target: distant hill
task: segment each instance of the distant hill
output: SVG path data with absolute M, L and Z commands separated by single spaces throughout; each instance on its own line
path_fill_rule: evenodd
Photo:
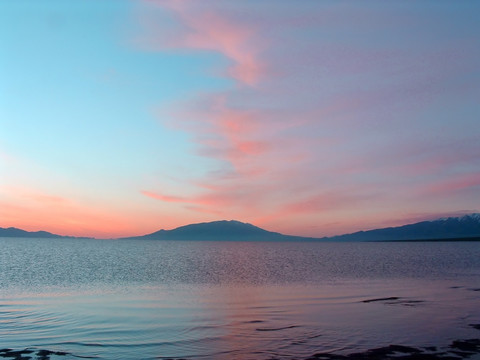
M 480 239 L 480 214 L 471 214 L 460 217 L 453 217 L 421 222 L 402 226 L 355 232 L 355 233 L 329 237 L 317 238 L 285 235 L 275 232 L 268 231 L 250 224 L 233 220 L 227 221 L 226 220 L 187 225 L 170 230 L 160 230 L 150 234 L 129 238 L 135 239 L 178 240 L 213 240 L 236 241 L 350 241 L 367 241 L 442 240 L 451 239 L 476 238 Z
M 41 231 L 31 232 L 16 228 L 12 227 L 8 228 L 0 228 L 0 237 L 7 237 L 40 238 L 61 238 L 62 236 L 50 233 L 45 231 Z
M 12 227 L 6 228 L 0 228 L 0 237 L 7 237 L 30 238 L 70 238 L 75 239 L 79 237 L 65 236 L 59 235 L 44 231 L 39 231 L 31 232 L 16 228 Z
M 265 230 L 248 223 L 245 223 L 233 220 L 224 220 L 211 222 L 186 225 L 170 230 L 160 230 L 156 232 L 142 236 L 132 237 L 130 239 L 146 239 L 169 240 L 214 240 L 237 241 L 272 241 L 311 240 L 314 238 L 309 238 L 297 236 L 291 236 Z
M 480 214 L 475 213 L 459 217 L 455 217 L 443 218 L 431 221 L 425 221 L 397 227 L 391 227 L 366 231 L 361 231 L 350 234 L 341 235 L 327 238 L 327 240 L 334 241 L 382 241 L 405 240 L 433 240 L 452 239 L 475 238 L 480 238 Z
M 480 240 L 480 214 L 476 213 L 459 217 L 452 217 L 420 222 L 397 227 L 391 227 L 358 232 L 337 236 L 318 238 L 285 235 L 280 233 L 268 231 L 248 223 L 231 220 L 224 220 L 187 225 L 170 230 L 160 230 L 146 235 L 124 238 L 131 239 L 180 240 L 211 240 L 234 241 L 361 241 L 395 241 L 426 240 L 473 239 Z M 69 236 L 62 236 L 43 231 L 31 232 L 11 227 L 9 228 L 0 228 L 0 237 L 57 238 L 76 238 Z

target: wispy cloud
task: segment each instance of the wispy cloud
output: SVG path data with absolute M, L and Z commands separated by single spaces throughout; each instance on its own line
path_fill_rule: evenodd
M 284 206 L 283 210 L 286 215 L 309 213 L 315 213 L 317 214 L 345 208 L 351 209 L 357 206 L 358 203 L 365 203 L 369 200 L 375 197 L 375 194 L 368 195 L 355 195 L 353 191 L 337 191 L 333 192 L 329 192 L 310 196 L 307 198 L 290 203 Z
M 258 42 L 253 40 L 258 31 L 247 24 L 213 10 L 208 6 L 197 1 L 185 0 L 151 0 L 150 3 L 160 6 L 170 11 L 172 15 L 182 25 L 176 27 L 176 31 L 165 36 L 163 32 L 159 31 L 152 34 L 146 34 L 142 42 L 155 49 L 184 49 L 203 50 L 217 52 L 229 59 L 232 63 L 228 70 L 227 75 L 244 84 L 253 85 L 262 77 L 262 65 L 257 55 L 260 50 Z
M 183 203 L 190 202 L 186 199 L 181 197 L 164 195 L 148 191 L 141 191 L 142 194 L 148 197 L 158 200 L 166 202 L 176 202 Z
M 213 160 L 212 168 L 201 178 L 188 178 L 189 194 L 164 194 L 154 188 L 142 194 L 164 202 L 183 204 L 189 210 L 205 212 L 278 225 L 293 216 L 301 224 L 329 223 L 331 233 L 341 217 L 348 223 L 345 228 L 383 222 L 424 206 L 416 196 L 421 193 L 436 193 L 437 198 L 449 198 L 456 191 L 477 186 L 477 177 L 457 178 L 457 174 L 477 172 L 480 166 L 477 143 L 480 139 L 474 129 L 475 113 L 462 110 L 471 93 L 480 90 L 472 79 L 480 57 L 480 52 L 472 48 L 462 29 L 453 27 L 444 38 L 433 35 L 444 28 L 443 21 L 452 21 L 446 14 L 433 16 L 426 26 L 423 6 L 414 7 L 409 11 L 384 7 L 309 3 L 296 7 L 283 2 L 274 8 L 237 2 L 153 1 L 147 3 L 164 11 L 169 21 L 160 32 L 152 15 L 139 42 L 156 51 L 184 51 L 191 56 L 207 51 L 221 55 L 230 62 L 222 73 L 235 81 L 231 87 L 215 93 L 198 93 L 159 111 L 161 119 L 190 134 L 197 155 Z M 431 212 L 449 212 L 432 200 Z M 450 118 L 463 111 L 464 115 L 458 124 Z M 452 206 L 466 208 L 460 199 Z
M 469 190 L 475 190 L 476 192 L 480 190 L 480 171 L 479 173 L 475 173 L 453 176 L 443 180 L 434 182 L 424 189 L 424 192 L 430 195 L 443 196 L 449 197 L 455 195 L 457 192 Z

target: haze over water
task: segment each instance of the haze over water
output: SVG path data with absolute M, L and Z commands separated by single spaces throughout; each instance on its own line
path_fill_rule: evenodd
M 430 346 L 445 347 L 454 340 L 478 338 L 478 331 L 469 325 L 480 323 L 480 242 L 410 243 L 352 243 L 182 242 L 135 240 L 85 240 L 0 238 L 0 348 L 24 349 L 28 348 L 67 352 L 62 358 L 84 356 L 106 359 L 194 358 L 199 359 L 292 359 L 305 358 L 320 352 L 347 354 L 392 344 L 420 347 Z

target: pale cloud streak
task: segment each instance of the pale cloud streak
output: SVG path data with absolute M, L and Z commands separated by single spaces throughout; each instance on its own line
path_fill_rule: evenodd
M 169 32 L 169 36 L 163 36 L 161 32 L 153 34 L 147 34 L 147 38 L 142 42 L 160 50 L 171 49 L 191 49 L 217 52 L 229 59 L 233 63 L 227 71 L 227 75 L 244 84 L 255 85 L 262 76 L 262 65 L 258 58 L 257 54 L 260 50 L 258 43 L 253 41 L 253 37 L 256 36 L 257 30 L 235 19 L 225 17 L 198 1 L 156 0 L 150 0 L 149 2 L 169 10 L 172 14 L 181 24 L 173 34 Z
M 190 202 L 186 199 L 181 197 L 164 195 L 148 191 L 141 191 L 142 194 L 148 197 L 158 200 L 166 202 L 189 203 L 187 202 Z
M 459 192 L 472 190 L 472 193 L 477 193 L 480 189 L 480 172 L 472 173 L 454 176 L 448 178 L 431 184 L 423 190 L 424 193 L 431 196 L 453 196 Z
M 153 189 L 142 194 L 164 202 L 184 203 L 185 209 L 247 220 L 256 220 L 258 224 L 277 226 L 294 217 L 300 222 L 338 224 L 337 233 L 352 226 L 387 221 L 426 206 L 414 195 L 421 193 L 430 201 L 431 212 L 446 213 L 456 209 L 439 208 L 433 196 L 449 199 L 457 188 L 476 186 L 476 177 L 457 175 L 480 168 L 478 150 L 479 134 L 472 132 L 475 113 L 466 113 L 456 124 L 451 118 L 467 104 L 472 93 L 480 90 L 471 77 L 480 59 L 480 50 L 471 47 L 461 28 L 453 29 L 443 38 L 434 37 L 435 33 L 442 30 L 442 15 L 435 13 L 427 27 L 423 22 L 425 9 L 420 6 L 415 12 L 371 6 L 355 6 L 317 5 L 314 12 L 307 9 L 313 4 L 294 7 L 282 2 L 275 8 L 228 2 L 197 2 L 187 1 L 149 1 L 165 10 L 173 23 L 161 32 L 147 30 L 142 41 L 158 51 L 184 51 L 193 56 L 202 50 L 217 53 L 232 62 L 225 72 L 234 82 L 230 89 L 214 93 L 199 93 L 158 112 L 159 119 L 190 134 L 198 155 L 215 161 L 216 168 L 206 171 L 203 178 L 187 179 L 189 194 L 164 194 Z M 459 200 L 453 207 L 464 208 L 468 207 Z M 406 21 L 412 26 L 403 32 Z M 335 232 L 335 225 L 330 225 L 329 232 Z M 448 102 L 447 112 L 442 102 Z

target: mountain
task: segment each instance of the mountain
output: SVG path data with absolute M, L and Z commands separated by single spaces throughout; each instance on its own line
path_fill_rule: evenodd
M 8 228 L 1 228 L 0 226 L 0 237 L 10 237 L 33 238 L 62 238 L 63 236 L 50 233 L 45 231 L 41 231 L 31 232 L 12 227 Z
M 265 230 L 250 224 L 232 220 L 224 220 L 212 222 L 193 224 L 183 226 L 170 230 L 160 230 L 156 232 L 142 236 L 128 238 L 130 239 L 146 239 L 169 240 L 211 240 L 242 241 L 272 241 L 311 240 L 314 238 L 309 238 L 297 236 L 291 236 Z
M 227 221 L 226 220 L 186 225 L 170 230 L 162 230 L 142 236 L 132 237 L 128 239 L 184 240 L 215 240 L 238 241 L 354 241 L 434 240 L 471 238 L 472 239 L 480 239 L 480 214 L 471 214 L 460 217 L 444 218 L 432 221 L 426 221 L 402 226 L 377 229 L 330 237 L 318 238 L 285 235 L 265 230 L 250 224 L 233 220 Z
M 458 217 L 443 218 L 431 221 L 424 221 L 397 227 L 391 227 L 365 231 L 361 231 L 350 234 L 335 236 L 326 239 L 330 241 L 382 241 L 405 240 L 433 240 L 452 239 L 475 238 L 480 238 L 480 214 L 476 213 Z
M 235 241 L 354 241 L 386 241 L 463 239 L 480 240 L 480 214 L 476 213 L 459 217 L 443 218 L 431 221 L 426 221 L 395 227 L 377 229 L 330 237 L 318 238 L 285 235 L 275 232 L 268 231 L 253 225 L 233 220 L 225 220 L 187 225 L 170 230 L 160 230 L 147 235 L 125 238 L 131 239 L 180 240 L 212 240 Z M 0 237 L 61 238 L 75 238 L 70 236 L 62 236 L 43 231 L 30 232 L 10 227 L 12 228 L 0 228 Z

